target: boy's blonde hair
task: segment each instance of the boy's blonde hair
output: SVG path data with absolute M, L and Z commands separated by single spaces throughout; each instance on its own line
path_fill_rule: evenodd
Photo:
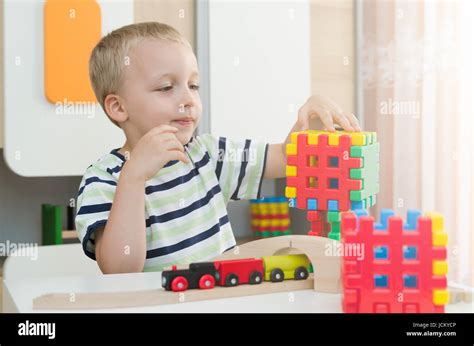
M 147 38 L 151 38 L 181 43 L 190 46 L 186 38 L 173 27 L 163 23 L 155 22 L 144 22 L 125 26 L 111 32 L 100 40 L 93 50 L 90 57 L 89 64 L 89 75 L 92 86 L 97 99 L 104 111 L 108 115 L 103 102 L 108 94 L 116 94 L 122 82 L 124 67 L 127 62 L 127 57 L 132 47 L 140 41 Z M 115 125 L 119 126 L 117 122 L 113 120 L 109 118 Z

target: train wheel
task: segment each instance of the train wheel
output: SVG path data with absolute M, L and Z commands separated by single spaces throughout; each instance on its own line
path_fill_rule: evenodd
M 188 282 L 186 278 L 182 276 L 178 276 L 172 280 L 171 287 L 172 291 L 177 292 L 181 291 L 185 291 L 188 287 Z
M 295 276 L 294 280 L 303 280 L 307 279 L 309 275 L 308 270 L 304 267 L 300 267 L 296 268 L 294 276 Z
M 226 275 L 225 284 L 227 286 L 237 286 L 239 284 L 239 280 L 237 275 L 233 273 Z
M 249 284 L 260 284 L 262 281 L 262 273 L 258 271 L 253 271 L 250 275 L 249 280 Z
M 199 288 L 202 289 L 210 289 L 214 287 L 216 282 L 214 277 L 212 275 L 206 274 L 202 276 L 199 281 Z
M 282 270 L 278 268 L 277 269 L 273 269 L 270 274 L 270 281 L 273 282 L 280 282 L 284 280 L 284 274 Z

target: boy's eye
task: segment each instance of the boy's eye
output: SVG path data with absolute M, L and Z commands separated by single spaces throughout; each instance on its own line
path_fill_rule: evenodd
M 198 85 L 191 85 L 191 88 L 195 90 L 199 90 L 200 86 Z
M 166 86 L 161 88 L 155 89 L 158 91 L 168 91 L 172 89 L 174 87 L 170 86 Z

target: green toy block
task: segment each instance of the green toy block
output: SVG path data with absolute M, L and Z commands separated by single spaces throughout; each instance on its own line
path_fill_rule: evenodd
M 327 221 L 331 223 L 332 222 L 340 222 L 341 220 L 341 213 L 336 211 L 328 211 L 327 214 Z
M 62 208 L 58 205 L 42 204 L 42 241 L 43 245 L 53 245 L 62 244 Z
M 352 190 L 350 193 L 350 201 L 362 201 L 378 193 L 379 191 L 379 176 L 380 166 L 378 159 L 380 148 L 379 142 L 364 146 L 355 146 L 351 147 L 351 156 L 362 158 L 362 168 L 355 168 L 350 170 L 350 178 L 354 179 L 358 179 L 362 181 L 362 186 L 361 190 Z M 366 204 L 371 204 L 371 200 Z
M 337 233 L 331 232 L 328 234 L 328 238 L 331 239 L 340 241 L 341 236 L 340 233 Z

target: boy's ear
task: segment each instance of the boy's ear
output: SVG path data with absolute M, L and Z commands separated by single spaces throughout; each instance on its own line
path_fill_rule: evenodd
M 123 104 L 123 100 L 118 95 L 114 94 L 110 94 L 105 97 L 104 103 L 104 107 L 108 116 L 113 120 L 120 124 L 120 123 L 124 122 L 128 119 L 128 115 L 125 108 Z

